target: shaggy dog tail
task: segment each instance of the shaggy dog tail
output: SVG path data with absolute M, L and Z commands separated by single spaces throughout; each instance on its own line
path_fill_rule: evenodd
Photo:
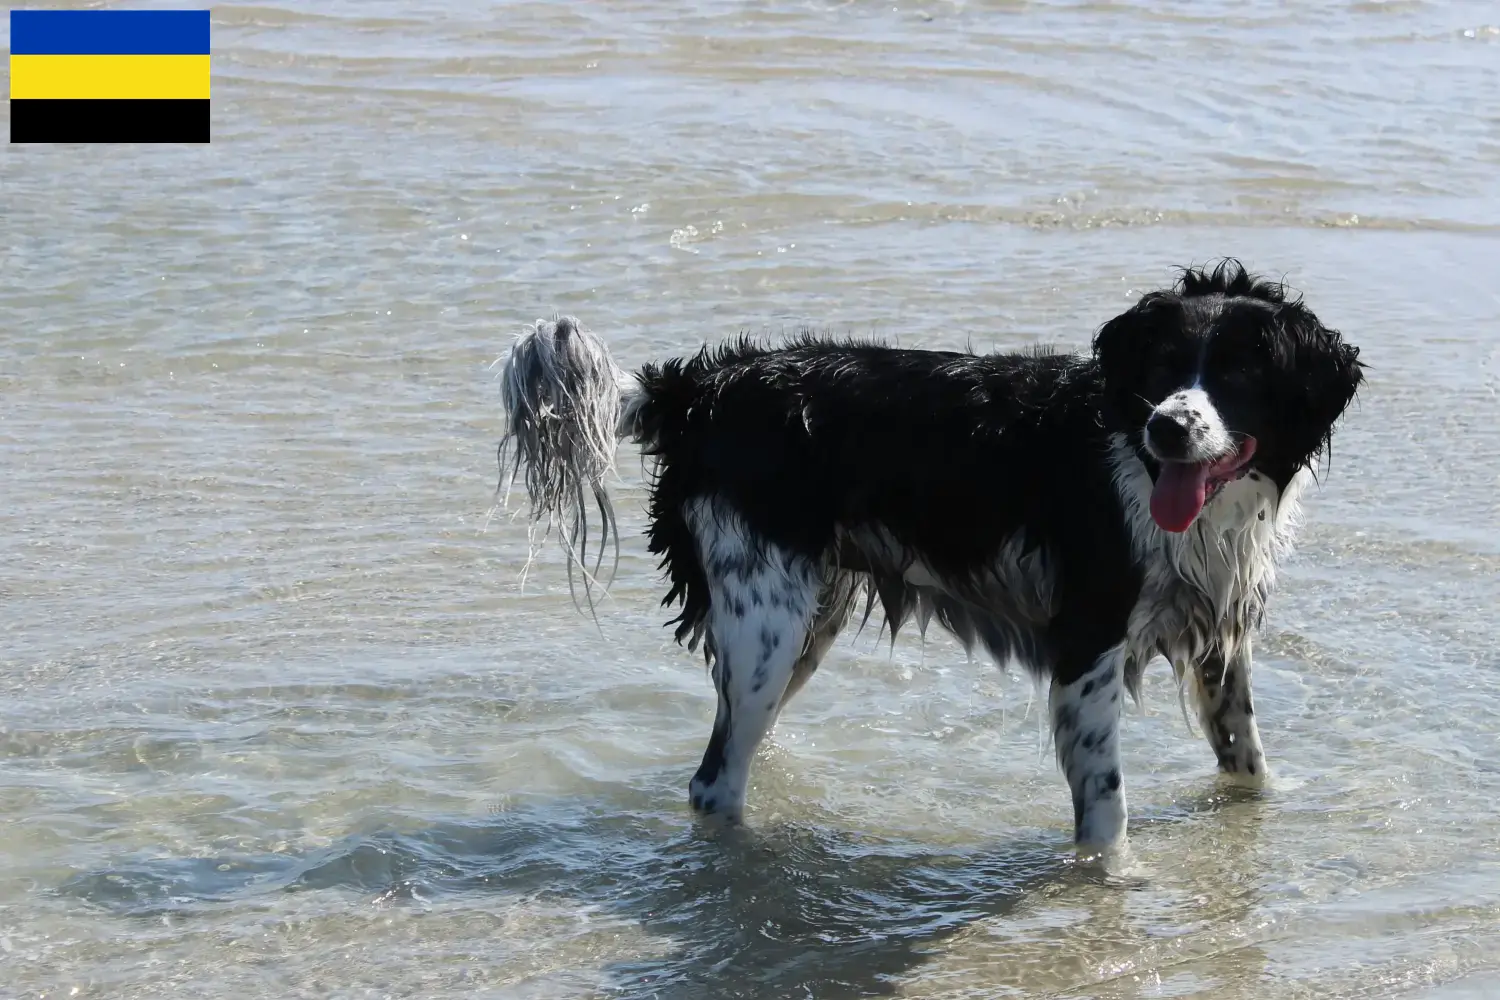
M 622 387 L 624 377 L 600 337 L 582 329 L 575 318 L 566 315 L 553 321 L 540 320 L 517 338 L 503 368 L 500 396 L 508 423 L 498 449 L 501 482 L 507 498 L 517 478 L 522 478 L 529 498 L 531 528 L 543 525 L 542 540 L 556 527 L 566 553 L 570 591 L 577 605 L 573 567 L 580 571 L 590 612 L 594 612 L 593 593 L 606 552 L 613 543 L 615 572 L 619 558 L 618 526 L 604 479 L 613 468 L 622 406 L 628 402 Z M 588 567 L 590 498 L 601 519 L 593 568 Z

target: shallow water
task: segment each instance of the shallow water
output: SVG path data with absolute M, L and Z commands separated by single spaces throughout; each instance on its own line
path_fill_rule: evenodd
M 645 2 L 410 5 L 330 2 L 214 8 L 214 142 L 209 148 L 10 147 L 0 161 L 0 816 L 0 994 L 21 996 L 968 997 L 1471 997 L 1500 995 L 1500 532 L 1500 13 L 1482 3 Z M 759 759 L 749 830 L 714 836 L 691 826 L 685 794 L 714 710 L 702 664 L 668 642 L 655 567 L 640 542 L 640 463 L 621 452 L 625 560 L 597 629 L 571 608 L 559 557 L 545 553 L 521 590 L 525 527 L 490 515 L 500 421 L 492 363 L 525 321 L 574 310 L 629 366 L 732 333 L 814 325 L 930 346 L 1084 345 L 1098 324 L 1183 265 L 1227 253 L 1288 279 L 1371 363 L 1258 648 L 1257 695 L 1275 782 L 1259 796 L 1222 789 L 1160 663 L 1124 725 L 1137 872 L 1105 879 L 1069 864 L 1070 812 L 1029 681 L 965 659 L 944 637 L 885 645 L 870 630 L 841 642 Z

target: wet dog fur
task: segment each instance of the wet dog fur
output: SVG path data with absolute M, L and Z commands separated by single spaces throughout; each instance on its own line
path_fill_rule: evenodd
M 694 810 L 737 820 L 743 815 L 753 755 L 788 700 L 803 688 L 850 617 L 879 605 L 893 634 L 907 621 L 936 622 L 970 648 L 983 647 L 1001 664 L 1014 659 L 1046 681 L 1057 757 L 1072 794 L 1075 841 L 1091 851 L 1124 843 L 1127 810 L 1118 739 L 1122 702 L 1154 655 L 1164 656 L 1188 691 L 1221 771 L 1257 782 L 1267 773 L 1250 690 L 1251 644 L 1298 520 L 1299 498 L 1363 378 L 1357 350 L 1282 287 L 1227 260 L 1212 269 L 1187 269 L 1173 287 L 1148 294 L 1098 330 L 1089 353 L 952 353 L 808 336 L 769 346 L 744 338 L 642 368 L 628 381 L 599 338 L 568 317 L 538 323 L 518 340 L 505 366 L 501 395 L 510 421 L 501 448 L 502 473 L 525 476 L 534 519 L 560 519 L 571 562 L 585 568 L 589 514 L 601 513 L 600 556 L 614 524 L 604 480 L 619 436 L 654 459 L 647 547 L 662 559 L 678 642 L 705 652 L 718 696 L 716 720 L 689 794 Z

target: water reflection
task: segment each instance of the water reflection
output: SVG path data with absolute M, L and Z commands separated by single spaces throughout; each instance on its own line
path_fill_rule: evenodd
M 521 808 L 486 820 L 442 822 L 414 831 L 387 830 L 356 836 L 314 854 L 141 860 L 75 876 L 57 888 L 59 893 L 126 918 L 192 917 L 277 892 L 351 894 L 373 905 L 435 907 L 496 895 L 623 916 L 668 945 L 667 953 L 614 964 L 607 969 L 621 997 L 772 997 L 803 995 L 831 998 L 893 993 L 903 977 L 944 950 L 954 937 L 983 922 L 991 936 L 1004 940 L 1008 917 L 1025 918 L 1029 901 L 1086 909 L 1088 917 L 1054 932 L 1078 941 L 1077 957 L 1091 960 L 1112 953 L 1111 942 L 1144 939 L 1132 915 L 1131 893 L 1154 885 L 1150 874 L 1111 875 L 1075 862 L 1064 840 L 1024 835 L 979 846 L 948 849 L 798 823 L 730 828 L 685 824 L 656 811 L 627 811 L 565 802 Z M 1260 812 L 1255 791 L 1215 786 L 1188 798 L 1165 814 L 1140 819 L 1136 836 L 1231 806 L 1234 846 L 1183 863 L 1214 870 L 1192 876 L 1193 883 L 1233 887 L 1225 896 L 1197 904 L 1215 924 L 1243 919 L 1256 903 L 1253 840 Z M 1083 963 L 1076 976 L 1108 980 L 1111 968 Z M 1253 947 L 1234 951 L 1236 963 L 1256 962 Z M 1133 972 L 1139 963 L 1114 963 L 1118 975 Z

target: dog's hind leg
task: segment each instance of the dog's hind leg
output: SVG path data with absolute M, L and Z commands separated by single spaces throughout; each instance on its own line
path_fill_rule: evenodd
M 777 710 L 777 716 L 813 675 L 847 621 L 858 590 L 858 583 L 853 574 L 841 573 L 822 588 L 818 601 L 818 609 L 804 642 L 802 652 L 795 662 L 790 680 L 783 694 Z
M 1216 755 L 1220 772 L 1254 783 L 1263 781 L 1267 774 L 1267 767 L 1255 717 L 1250 682 L 1251 651 L 1250 640 L 1246 635 L 1232 656 L 1226 657 L 1216 647 L 1195 663 L 1185 679 L 1190 686 L 1201 726 Z
M 708 747 L 690 785 L 690 803 L 696 811 L 735 820 L 742 819 L 753 755 L 774 721 L 794 675 L 818 607 L 820 575 L 811 561 L 752 537 L 740 517 L 721 505 L 705 501 L 694 504 L 688 516 L 698 540 L 700 559 L 710 587 L 711 606 L 708 624 L 713 655 L 712 674 L 718 696 L 717 712 Z

